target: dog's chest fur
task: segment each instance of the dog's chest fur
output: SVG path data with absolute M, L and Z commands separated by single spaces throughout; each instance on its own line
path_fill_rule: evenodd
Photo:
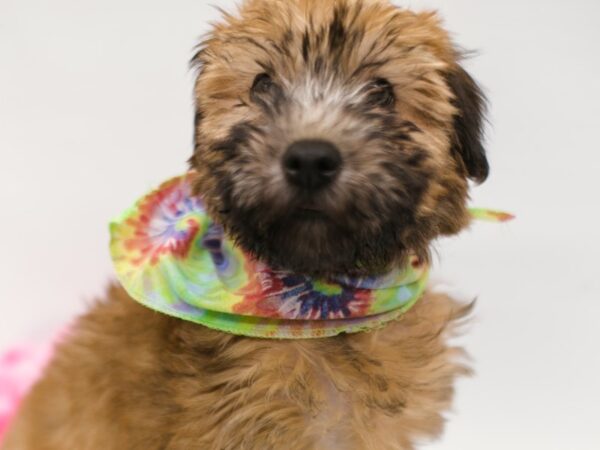
M 444 329 L 463 313 L 448 297 L 428 295 L 400 321 L 375 332 L 320 340 L 292 341 L 258 340 L 227 335 L 149 311 L 133 302 L 119 288 L 113 288 L 107 298 L 80 320 L 71 339 L 61 347 L 46 376 L 26 402 L 14 436 L 27 436 L 28 442 L 13 442 L 9 449 L 118 448 L 145 449 L 328 449 L 410 449 L 415 438 L 437 436 L 443 424 L 441 415 L 451 399 L 453 378 L 465 369 L 454 361 L 458 351 L 447 347 L 444 341 Z

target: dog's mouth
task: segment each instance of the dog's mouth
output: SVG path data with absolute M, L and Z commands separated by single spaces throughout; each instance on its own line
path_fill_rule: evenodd
M 295 208 L 291 214 L 291 218 L 296 220 L 303 221 L 320 221 L 327 220 L 328 216 L 324 209 L 319 206 L 313 202 L 304 202 Z
M 229 229 L 233 231 L 236 242 L 246 251 L 273 268 L 316 276 L 325 276 L 343 274 L 360 276 L 384 273 L 402 250 L 402 246 L 398 239 L 399 233 L 390 231 L 391 227 L 385 222 L 380 226 L 369 226 L 364 216 L 357 213 L 350 207 L 335 204 L 319 197 L 305 198 L 295 199 L 283 208 L 279 210 L 274 206 L 253 210 L 253 214 L 249 214 L 242 210 L 234 210 L 226 218 L 235 219 Z M 379 216 L 383 222 L 386 218 Z

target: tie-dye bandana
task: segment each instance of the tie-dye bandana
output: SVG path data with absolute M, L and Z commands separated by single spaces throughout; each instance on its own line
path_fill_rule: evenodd
M 343 333 L 353 333 L 376 329 L 399 317 L 413 306 L 423 294 L 428 277 L 429 267 L 414 256 L 406 266 L 379 277 L 354 278 L 342 276 L 324 280 L 272 269 L 241 250 L 225 235 L 221 226 L 210 219 L 201 199 L 191 194 L 191 173 L 169 180 L 141 199 L 111 224 L 111 253 L 119 280 L 132 298 L 151 309 L 214 329 L 234 334 L 260 338 L 297 339 L 330 337 Z M 511 216 L 479 209 L 477 215 L 486 220 L 505 221 Z

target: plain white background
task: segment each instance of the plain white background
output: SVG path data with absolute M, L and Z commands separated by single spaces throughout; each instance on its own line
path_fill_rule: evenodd
M 427 448 L 463 450 L 499 449 L 596 450 L 600 448 L 599 410 L 600 398 L 600 271 L 598 265 L 599 238 L 600 150 L 597 137 L 600 121 L 600 2 L 593 0 L 554 1 L 411 0 L 402 4 L 419 9 L 430 7 L 440 9 L 457 42 L 480 53 L 466 65 L 485 88 L 492 102 L 488 145 L 493 174 L 486 184 L 473 190 L 473 205 L 504 208 L 517 214 L 518 220 L 508 225 L 478 224 L 461 236 L 439 243 L 435 278 L 466 299 L 479 298 L 475 319 L 462 341 L 473 355 L 477 377 L 459 382 L 457 401 L 444 440 Z M 194 44 L 218 13 L 203 1 L 107 0 L 0 0 L 0 347 L 28 339 L 39 339 L 83 309 L 113 277 L 107 249 L 109 219 L 162 179 L 184 171 L 192 148 L 192 75 L 186 67 Z M 232 1 L 215 1 L 220 6 L 231 7 Z

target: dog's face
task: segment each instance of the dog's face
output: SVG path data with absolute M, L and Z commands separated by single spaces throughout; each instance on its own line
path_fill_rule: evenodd
M 483 182 L 489 171 L 481 141 L 483 98 L 472 78 L 457 64 L 458 54 L 433 13 L 417 14 L 397 8 L 384 0 L 247 0 L 236 17 L 227 15 L 202 45 L 194 61 L 200 68 L 196 86 L 196 149 L 190 163 L 197 172 L 196 192 L 203 196 L 212 215 L 243 248 L 276 267 L 307 273 L 378 273 L 403 260 L 411 251 L 426 259 L 431 239 L 457 232 L 468 223 L 467 202 L 468 178 Z

